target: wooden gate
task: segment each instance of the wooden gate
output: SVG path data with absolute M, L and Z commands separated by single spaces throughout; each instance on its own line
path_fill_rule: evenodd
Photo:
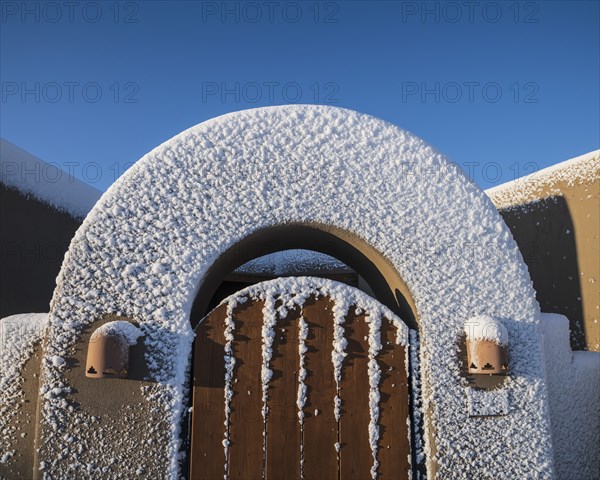
M 194 355 L 191 473 L 192 479 L 358 479 L 407 479 L 409 475 L 409 402 L 407 368 L 408 329 L 387 309 L 354 288 L 328 280 L 305 278 L 281 279 L 256 285 L 235 294 L 210 313 L 197 327 Z

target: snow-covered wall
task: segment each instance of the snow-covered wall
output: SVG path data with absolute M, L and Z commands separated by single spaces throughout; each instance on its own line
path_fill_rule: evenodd
M 33 440 L 35 412 L 28 408 L 37 395 L 37 380 L 26 377 L 39 369 L 33 367 L 32 372 L 25 372 L 25 365 L 30 361 L 36 362 L 32 357 L 44 335 L 49 313 L 27 313 L 10 316 L 0 319 L 0 478 L 16 478 L 22 475 L 21 468 L 25 468 L 28 475 L 32 471 L 26 468 L 29 457 L 33 455 Z
M 539 310 L 525 265 L 509 231 L 489 199 L 452 164 L 423 141 L 397 127 L 368 116 L 338 108 L 318 106 L 285 106 L 249 110 L 222 116 L 189 129 L 147 154 L 109 189 L 93 209 L 74 238 L 58 280 L 51 311 L 50 328 L 43 366 L 43 390 L 55 393 L 43 397 L 39 456 L 46 475 L 64 478 L 79 462 L 108 455 L 119 461 L 119 437 L 91 447 L 83 456 L 69 448 L 70 442 L 92 439 L 96 430 L 79 419 L 64 370 L 52 363 L 52 357 L 72 354 L 84 328 L 105 314 L 125 315 L 138 321 L 145 337 L 147 359 L 157 386 L 142 392 L 146 402 L 163 411 L 172 429 L 166 432 L 138 421 L 135 432 L 150 443 L 166 448 L 165 473 L 176 479 L 179 466 L 179 428 L 193 334 L 189 319 L 192 302 L 209 269 L 225 251 L 257 231 L 293 222 L 336 227 L 361 239 L 383 255 L 406 282 L 415 301 L 419 317 L 426 437 L 432 478 L 551 478 L 553 474 L 551 438 L 539 324 Z M 499 394 L 509 413 L 491 417 L 470 417 L 467 406 L 467 385 L 460 372 L 458 346 L 466 319 L 476 315 L 488 315 L 501 321 L 508 329 L 511 373 Z M 79 478 L 95 475 L 92 470 L 78 469 Z M 65 430 L 78 423 L 77 431 L 66 437 Z
M 523 203 L 539 200 L 553 195 L 564 195 L 565 191 L 564 185 L 571 186 L 584 183 L 593 183 L 598 181 L 600 177 L 600 150 L 595 150 L 562 162 L 509 182 L 491 188 L 485 191 L 499 210 L 514 207 L 528 208 Z
M 491 189 L 486 191 L 510 229 L 527 263 L 541 311 L 564 314 L 570 321 L 571 347 L 575 350 L 600 351 L 600 269 L 600 154 L 600 150 L 596 150 Z
M 561 480 L 598 478 L 600 471 L 600 352 L 572 351 L 569 344 L 569 321 L 564 315 L 543 313 L 541 317 L 544 336 L 545 358 L 548 381 L 548 388 L 556 473 L 557 478 Z

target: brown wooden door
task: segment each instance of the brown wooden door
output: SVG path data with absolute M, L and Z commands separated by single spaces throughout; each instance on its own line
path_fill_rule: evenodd
M 193 410 L 192 418 L 191 475 L 193 479 L 347 479 L 407 479 L 409 475 L 409 403 L 407 369 L 407 329 L 393 314 L 354 288 L 321 279 L 295 283 L 274 281 L 256 285 L 231 297 L 205 317 L 197 328 L 194 349 Z

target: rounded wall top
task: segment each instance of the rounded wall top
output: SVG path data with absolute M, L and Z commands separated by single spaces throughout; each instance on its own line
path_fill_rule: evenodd
M 440 475 L 503 476 L 510 464 L 510 476 L 544 475 L 550 470 L 548 426 L 538 413 L 545 410 L 545 398 L 537 331 L 523 329 L 517 342 L 511 341 L 511 364 L 514 414 L 497 420 L 485 433 L 466 416 L 460 373 L 453 356 L 466 319 L 481 313 L 501 319 L 511 336 L 517 327 L 537 324 L 538 308 L 525 265 L 509 231 L 487 196 L 452 164 L 424 141 L 389 123 L 348 110 L 322 106 L 298 105 L 255 109 L 228 114 L 190 128 L 148 153 L 105 193 L 76 233 L 62 267 L 53 299 L 46 357 L 72 350 L 86 325 L 108 313 L 127 316 L 143 324 L 148 362 L 159 385 L 147 399 L 170 411 L 172 430 L 167 438 L 154 438 L 157 444 L 169 444 L 171 476 L 178 476 L 179 418 L 183 411 L 184 385 L 193 334 L 188 317 L 196 294 L 211 266 L 232 246 L 260 230 L 293 223 L 330 226 L 356 236 L 387 259 L 407 285 L 415 301 L 420 320 L 423 364 L 431 407 Z M 50 426 L 43 433 L 42 459 L 67 447 Z M 50 425 L 57 416 L 70 414 L 61 402 L 43 398 L 43 424 Z M 66 380 L 60 370 L 44 362 L 44 388 L 55 388 Z M 495 443 L 507 431 L 520 431 L 537 450 L 526 458 L 519 456 L 521 434 L 505 438 L 501 447 Z M 466 464 L 456 452 L 467 451 L 475 445 L 482 447 L 476 459 Z

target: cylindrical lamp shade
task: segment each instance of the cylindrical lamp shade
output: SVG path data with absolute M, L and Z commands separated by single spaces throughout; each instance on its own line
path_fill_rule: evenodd
M 465 326 L 467 358 L 468 366 L 467 370 L 469 374 L 490 375 L 504 375 L 508 373 L 509 369 L 508 346 L 508 332 L 502 323 L 491 317 L 482 315 L 471 318 L 467 321 Z
M 127 378 L 129 366 L 129 345 L 126 338 L 122 335 L 116 334 L 102 335 L 95 332 L 92 336 L 88 345 L 88 349 L 86 365 L 86 376 L 93 378 L 103 378 L 107 377 L 116 378 Z
M 502 375 L 507 373 L 509 368 L 508 357 L 508 351 L 507 346 L 499 344 L 493 341 L 485 340 L 479 340 L 471 341 L 467 338 L 467 350 L 468 374 L 485 374 Z

